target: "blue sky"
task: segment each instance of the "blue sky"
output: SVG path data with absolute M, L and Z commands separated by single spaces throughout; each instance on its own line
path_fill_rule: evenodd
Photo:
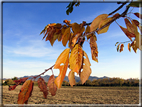
M 71 23 L 77 22 L 78 23 L 82 23 L 80 22 L 85 21 L 88 23 L 92 21 L 96 17 L 101 14 L 107 14 L 111 12 L 119 6 L 117 3 L 81 3 L 79 7 L 75 7 L 73 11 L 70 15 L 66 15 L 66 8 L 69 3 L 3 3 L 3 78 L 13 78 L 14 76 L 21 77 L 26 75 L 30 76 L 31 75 L 37 75 L 41 73 L 46 69 L 52 66 L 56 61 L 61 52 L 68 47 L 64 47 L 61 42 L 56 41 L 52 47 L 49 41 L 42 40 L 43 35 L 39 35 L 40 33 L 47 24 L 54 23 L 62 23 L 64 19 L 71 20 Z M 140 51 L 138 50 L 136 55 L 133 51 L 129 52 L 127 48 L 127 44 L 124 44 L 124 51 L 120 53 L 116 50 L 115 44 L 117 41 L 121 42 L 129 40 L 121 30 L 118 25 L 114 21 L 114 23 L 110 25 L 108 32 L 103 34 L 97 35 L 97 41 L 99 54 L 98 55 L 98 63 L 94 62 L 91 57 L 91 53 L 90 48 L 88 42 L 84 43 L 83 48 L 87 53 L 91 63 L 91 67 L 92 71 L 91 76 L 96 76 L 100 77 L 104 76 L 113 77 L 118 77 L 126 79 L 129 78 L 140 78 Z M 126 27 L 124 23 L 123 18 L 116 20 L 121 26 Z M 54 75 L 58 76 L 59 70 L 54 68 Z M 49 70 L 45 75 L 50 75 L 53 73 Z M 136 9 L 133 9 L 133 12 L 140 11 L 137 7 Z M 124 11 L 125 7 L 118 12 L 122 13 Z M 133 15 L 129 15 L 133 18 L 139 20 Z M 67 74 L 69 73 L 69 68 Z

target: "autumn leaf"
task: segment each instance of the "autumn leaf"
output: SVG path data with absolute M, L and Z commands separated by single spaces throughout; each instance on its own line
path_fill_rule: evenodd
M 62 81 L 63 81 L 66 74 L 67 69 L 68 67 L 69 57 L 69 53 L 70 49 L 68 48 L 64 50 L 60 55 L 56 61 L 54 68 L 55 69 L 59 69 L 60 71 L 59 75 L 58 76 L 55 80 L 55 84 L 56 84 L 58 88 L 61 88 Z
M 78 32 L 79 34 L 81 30 L 81 26 L 80 25 L 76 23 L 72 23 L 71 27 L 72 25 L 72 29 L 74 33 L 75 36 Z
M 31 95 L 33 88 L 33 84 L 34 84 L 32 80 L 29 80 L 25 81 L 25 82 L 22 86 L 20 92 L 18 96 L 18 102 L 16 103 L 21 104 L 25 104 L 23 103 L 27 104 L 28 100 Z
M 70 37 L 70 27 L 68 27 L 65 31 L 62 38 L 63 38 L 62 41 L 63 46 L 67 46 L 66 45 Z
M 103 26 L 107 24 L 108 23 L 114 19 L 110 17 L 111 18 L 107 18 L 101 21 L 99 25 L 99 29 Z M 107 26 L 106 27 L 102 29 L 97 31 L 98 34 L 104 33 L 108 31 L 109 25 Z
M 142 34 L 142 27 L 138 21 L 136 20 L 132 20 L 132 21 L 139 29 Z
M 69 25 L 71 20 L 64 20 L 63 22 L 67 24 L 68 25 Z
M 121 44 L 120 47 L 120 51 L 121 53 L 124 49 L 124 44 Z
M 115 47 L 118 43 L 120 42 L 116 42 Z
M 79 32 L 72 40 L 73 45 L 72 43 L 73 47 L 76 43 L 78 39 L 81 35 Z
M 85 58 L 83 57 L 84 58 L 83 61 L 84 65 L 83 63 L 83 71 L 81 72 L 80 70 L 79 75 L 82 83 L 83 85 L 86 81 L 86 79 L 87 81 L 91 73 L 91 68 L 90 67 L 91 65 L 88 57 L 86 53 L 85 52 L 84 50 L 84 54 Z
M 107 18 L 108 16 L 108 14 L 102 14 L 98 16 L 92 21 L 92 22 L 90 26 L 90 32 L 94 31 L 98 28 L 100 23 L 102 20 Z
M 135 17 L 136 15 L 137 17 L 142 19 L 142 15 L 139 13 L 134 13 Z
M 14 86 L 9 86 L 8 90 L 9 88 L 9 92 L 10 91 L 15 89 L 17 85 L 12 85 Z
M 128 19 L 129 18 L 125 18 L 124 20 L 127 27 L 128 31 L 134 34 L 135 34 L 135 28 L 134 27 Z
M 134 37 L 136 36 L 132 33 L 128 31 L 129 30 L 125 28 L 119 25 L 119 26 L 121 29 L 130 40 L 132 41 L 132 37 Z
M 92 58 L 94 61 L 98 62 L 98 50 L 96 41 L 94 37 L 90 37 L 90 46 L 91 50 Z
M 128 49 L 131 53 L 131 45 L 132 44 L 128 43 Z
M 71 31 L 70 35 L 69 44 L 68 42 L 68 47 L 70 47 L 71 51 L 74 46 L 73 42 L 72 41 L 75 36 Z
M 71 86 L 72 88 L 74 84 L 75 86 L 75 77 L 74 72 L 70 71 L 68 75 L 69 82 Z
M 82 61 L 83 51 L 80 45 L 78 44 L 77 43 L 73 49 L 72 48 L 71 54 L 69 60 L 70 70 L 71 68 L 72 72 L 76 72 L 78 74 L 81 67 Z
M 132 49 L 133 49 L 135 53 L 137 53 L 137 49 L 136 42 L 135 40 L 131 43 Z
M 48 92 L 46 83 L 45 83 L 44 79 L 40 77 L 37 82 L 38 82 L 38 86 L 41 90 L 43 93 L 44 98 L 47 99 Z
M 55 79 L 54 75 L 51 75 L 48 81 L 47 87 L 48 85 L 49 89 L 49 93 L 50 92 L 52 96 L 56 95 L 57 87 L 55 83 L 54 84 Z
M 119 51 L 120 45 L 119 43 L 117 47 L 117 53 Z

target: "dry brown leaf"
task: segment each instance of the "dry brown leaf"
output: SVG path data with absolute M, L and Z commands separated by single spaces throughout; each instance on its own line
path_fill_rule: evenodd
M 44 98 L 47 99 L 48 92 L 46 83 L 45 83 L 44 79 L 40 77 L 37 82 L 38 82 L 38 86 L 41 90 L 43 93 Z
M 47 87 L 48 85 L 49 89 L 49 93 L 50 92 L 52 96 L 56 95 L 57 87 L 55 83 L 54 84 L 55 79 L 54 75 L 51 75 L 48 81 Z
M 142 15 L 139 13 L 134 13 L 135 17 L 136 15 L 137 17 L 142 19 Z
M 92 58 L 94 61 L 98 62 L 98 50 L 96 41 L 94 37 L 90 37 L 90 46 L 91 50 Z

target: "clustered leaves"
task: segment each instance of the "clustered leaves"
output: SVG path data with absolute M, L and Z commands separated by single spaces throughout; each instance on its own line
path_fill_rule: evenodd
M 69 23 L 72 21 L 66 20 L 63 21 L 63 24 L 57 23 L 53 23 L 49 24 L 42 30 L 40 34 L 44 34 L 43 39 L 45 39 L 45 41 L 49 41 L 52 46 L 57 39 L 59 43 L 60 41 L 65 47 L 68 43 L 68 48 L 67 48 L 61 53 L 57 59 L 55 64 L 44 72 L 39 75 L 35 76 L 30 80 L 26 80 L 29 78 L 24 78 L 17 80 L 14 81 L 16 85 L 10 86 L 9 85 L 9 90 L 14 90 L 19 84 L 24 83 L 21 88 L 20 92 L 18 96 L 18 104 L 27 104 L 28 100 L 32 93 L 33 88 L 33 84 L 34 84 L 32 80 L 34 78 L 35 79 L 41 75 L 42 75 L 50 69 L 52 70 L 52 74 L 49 79 L 47 85 L 42 77 L 39 78 L 37 82 L 38 82 L 38 86 L 43 93 L 43 96 L 46 100 L 49 91 L 53 97 L 56 94 L 57 88 L 61 88 L 62 83 L 64 79 L 68 68 L 70 69 L 70 71 L 68 75 L 69 82 L 71 86 L 75 85 L 75 73 L 79 76 L 82 83 L 83 85 L 89 77 L 91 73 L 92 72 L 90 67 L 91 65 L 88 56 L 84 50 L 83 49 L 83 45 L 85 40 L 89 43 L 91 52 L 92 60 L 98 62 L 98 52 L 97 39 L 96 32 L 99 36 L 99 34 L 106 33 L 108 30 L 111 23 L 122 17 L 123 18 L 126 25 L 126 28 L 121 26 L 116 22 L 120 28 L 124 33 L 130 40 L 131 41 L 123 42 L 116 42 L 115 46 L 117 46 L 117 51 L 122 52 L 124 49 L 124 43 L 130 42 L 128 44 L 128 49 L 131 53 L 131 48 L 133 49 L 136 54 L 138 48 L 139 49 L 142 50 L 142 41 L 141 32 L 142 34 L 141 24 L 136 20 L 129 17 L 127 17 L 127 13 L 130 6 L 134 7 L 138 7 L 138 3 L 132 2 L 127 5 L 126 10 L 121 14 L 118 13 L 114 14 L 117 11 L 123 7 L 127 2 L 123 2 L 121 6 L 109 14 L 102 14 L 96 17 L 91 23 L 86 23 L 84 20 L 83 22 L 79 24 L 75 22 L 76 23 Z M 66 7 L 68 8 L 66 12 L 68 14 L 72 12 L 73 10 L 73 6 L 79 6 L 80 2 L 76 0 L 72 2 Z M 56 77 L 55 79 L 52 68 L 54 67 L 54 69 L 59 69 L 59 73 L 58 77 Z M 141 18 L 142 18 L 142 15 L 139 13 L 133 13 L 136 17 Z

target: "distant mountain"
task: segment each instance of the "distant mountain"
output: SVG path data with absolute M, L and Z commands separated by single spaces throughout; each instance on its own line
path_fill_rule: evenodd
M 105 76 L 104 77 L 90 76 L 88 79 L 92 81 L 92 80 L 97 79 L 110 78 Z M 47 82 L 49 80 L 50 76 L 51 75 L 46 75 L 44 76 L 40 76 Z M 77 82 L 79 82 L 80 81 L 80 77 L 75 76 L 76 83 Z M 68 76 L 65 76 L 64 80 L 68 81 L 69 83 Z M 18 77 L 21 78 L 28 77 L 30 76 L 24 76 L 22 77 Z M 38 79 L 37 77 L 35 81 L 36 81 L 40 78 L 38 76 Z M 31 76 L 36 76 L 34 75 L 33 75 Z M 55 78 L 57 77 L 56 75 Z M 32 78 L 28 78 L 30 79 Z

